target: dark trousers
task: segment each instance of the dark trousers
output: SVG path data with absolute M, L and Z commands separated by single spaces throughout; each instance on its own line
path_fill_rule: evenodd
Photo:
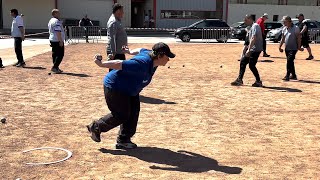
M 52 51 L 53 69 L 54 68 L 59 68 L 59 66 L 61 63 L 63 59 L 64 55 L 64 46 L 61 47 L 59 44 L 59 42 L 49 42 L 51 43 Z
M 287 72 L 286 76 L 289 77 L 291 73 L 292 76 L 296 76 L 295 67 L 295 66 L 294 62 L 297 51 L 298 50 L 285 50 L 285 51 L 287 58 Z
M 263 51 L 265 55 L 266 53 L 266 35 L 262 35 L 263 37 Z
M 24 60 L 22 50 L 22 38 L 20 37 L 14 37 L 14 45 L 16 56 L 19 64 L 20 63 L 24 63 Z
M 104 86 L 104 91 L 106 102 L 111 113 L 99 119 L 97 122 L 98 127 L 101 132 L 106 132 L 120 125 L 120 129 L 118 139 L 117 137 L 117 142 L 128 142 L 131 138 L 136 132 L 140 109 L 140 102 L 139 95 L 135 96 L 130 96 L 111 90 Z
M 240 66 L 240 70 L 238 79 L 242 80 L 244 76 L 246 69 L 247 64 L 249 64 L 249 67 L 252 72 L 254 75 L 256 79 L 256 81 L 260 81 L 260 76 L 258 71 L 256 67 L 257 62 L 261 52 L 252 52 L 250 56 L 251 57 L 244 57 L 241 59 Z
M 88 29 L 87 28 L 89 27 L 84 27 L 85 36 L 86 40 L 86 42 L 90 42 L 87 40 L 89 40 L 88 35 Z
M 122 60 L 126 60 L 126 58 L 125 54 L 116 54 L 114 58 L 115 59 Z M 109 69 L 109 72 L 113 70 L 114 69 Z

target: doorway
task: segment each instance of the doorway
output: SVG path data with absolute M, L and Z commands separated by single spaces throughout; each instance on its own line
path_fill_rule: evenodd
M 131 6 L 131 27 L 136 28 L 138 28 L 143 27 L 144 23 L 144 1 L 133 0 Z

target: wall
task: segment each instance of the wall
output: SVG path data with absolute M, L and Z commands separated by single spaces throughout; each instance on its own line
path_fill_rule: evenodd
M 157 0 L 157 9 L 156 26 L 160 28 L 175 28 L 190 25 L 195 22 L 199 20 L 195 19 L 191 19 L 189 20 L 183 19 L 161 19 L 161 10 L 185 10 L 206 11 L 216 11 L 216 0 L 182 0 L 184 1 L 178 0 Z
M 244 16 L 247 14 L 255 14 L 257 18 L 263 15 L 263 13 L 267 13 L 269 14 L 269 18 L 268 22 L 273 20 L 273 15 L 279 15 L 279 20 L 281 20 L 283 16 L 288 15 L 292 17 L 294 17 L 299 13 L 303 13 L 305 16 L 305 18 L 316 20 L 320 20 L 320 7 L 314 6 L 297 6 L 285 5 L 287 6 L 279 5 L 262 5 L 242 4 L 229 4 L 228 17 L 228 24 L 232 24 L 236 22 L 243 21 Z
M 2 1 L 3 5 L 3 28 L 6 29 L 10 29 L 11 27 L 12 22 L 12 18 L 10 15 L 10 10 L 16 8 L 14 9 L 18 9 L 19 13 L 20 14 L 24 14 L 24 20 L 26 28 L 27 29 L 47 29 L 47 25 L 49 20 L 51 17 L 51 11 L 55 6 L 54 0 L 27 0 L 29 1 L 23 0 L 4 0 Z
M 67 18 L 82 19 L 86 13 L 91 20 L 96 20 L 100 21 L 100 26 L 105 27 L 109 18 L 112 13 L 112 10 L 113 0 L 58 0 L 58 7 L 61 12 L 62 19 L 63 18 Z

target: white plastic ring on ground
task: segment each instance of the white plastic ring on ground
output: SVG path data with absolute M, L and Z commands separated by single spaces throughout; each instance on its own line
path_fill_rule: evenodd
M 62 148 L 50 147 L 44 147 L 40 148 L 36 148 L 28 150 L 23 151 L 23 153 L 26 153 L 31 151 L 40 150 L 46 150 L 48 149 L 59 150 L 67 152 L 67 157 L 61 160 L 51 162 L 37 163 L 25 163 L 28 165 L 47 165 L 59 163 L 64 161 L 70 158 L 71 156 L 72 158 L 72 152 L 68 150 Z

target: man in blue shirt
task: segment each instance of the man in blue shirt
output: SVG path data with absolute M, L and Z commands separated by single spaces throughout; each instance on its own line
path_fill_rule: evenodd
M 106 132 L 120 125 L 120 129 L 116 147 L 118 149 L 132 149 L 137 147 L 137 145 L 131 142 L 131 137 L 135 134 L 139 116 L 140 108 L 140 104 L 139 93 L 150 83 L 155 72 L 158 66 L 165 66 L 169 60 L 169 58 L 173 58 L 176 56 L 171 51 L 168 45 L 164 43 L 158 43 L 153 46 L 152 50 L 142 49 L 138 49 L 131 51 L 125 49 L 126 52 L 132 55 L 136 55 L 132 59 L 124 61 L 120 60 L 114 60 L 102 62 L 102 55 L 96 55 L 95 62 L 99 67 L 114 69 L 105 76 L 104 81 L 104 91 L 106 102 L 111 113 L 101 118 L 97 121 L 93 121 L 90 125 L 87 126 L 88 130 L 91 134 L 91 138 L 96 142 L 101 142 L 100 136 L 101 132 Z

